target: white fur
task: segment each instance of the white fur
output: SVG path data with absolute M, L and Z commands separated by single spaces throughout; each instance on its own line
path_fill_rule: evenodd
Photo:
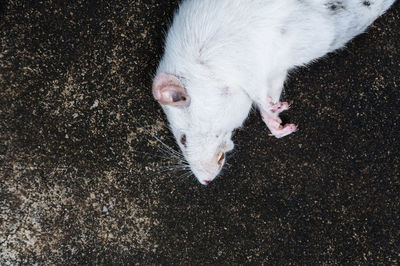
M 180 108 L 169 106 L 163 106 L 173 133 L 178 141 L 182 134 L 186 134 L 187 140 L 186 148 L 178 142 L 193 172 L 202 184 L 207 180 L 212 180 L 219 172 L 216 162 L 219 153 L 232 149 L 231 133 L 235 128 L 240 127 L 246 118 L 253 102 L 261 107 L 265 104 L 267 97 L 271 97 L 275 101 L 279 100 L 288 70 L 295 67 L 304 65 L 334 50 L 344 46 L 346 42 L 362 32 L 380 15 L 391 6 L 394 0 L 369 0 L 370 6 L 363 4 L 364 0 L 186 0 L 180 5 L 166 39 L 165 52 L 156 73 L 166 73 L 178 76 L 191 99 L 190 107 Z

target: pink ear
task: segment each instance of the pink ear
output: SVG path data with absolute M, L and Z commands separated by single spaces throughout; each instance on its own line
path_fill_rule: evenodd
M 181 107 L 186 107 L 190 105 L 190 98 L 183 86 L 181 82 L 176 76 L 164 73 L 159 73 L 155 78 L 153 82 L 153 90 L 152 88 L 154 98 L 162 105 L 167 105 Z

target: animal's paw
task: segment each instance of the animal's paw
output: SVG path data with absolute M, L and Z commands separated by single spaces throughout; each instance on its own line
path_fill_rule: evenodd
M 280 118 L 278 117 L 278 113 L 270 113 L 262 112 L 262 118 L 265 123 L 269 129 L 272 135 L 276 137 L 277 138 L 281 138 L 290 134 L 296 131 L 297 131 L 297 126 L 294 124 L 287 124 L 283 125 L 281 124 L 282 122 Z
M 270 111 L 272 113 L 276 113 L 278 114 L 284 111 L 289 109 L 290 107 L 290 103 L 286 102 L 277 102 L 275 103 L 271 100 L 273 99 L 268 98 L 269 102 L 268 106 L 267 111 Z

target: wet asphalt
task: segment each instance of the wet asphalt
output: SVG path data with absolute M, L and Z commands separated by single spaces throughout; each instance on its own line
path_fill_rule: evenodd
M 400 159 L 399 155 L 400 107 L 400 6 L 399 1 L 364 34 L 351 41 L 347 47 L 307 67 L 292 72 L 283 95 L 283 100 L 294 101 L 291 110 L 283 114 L 284 120 L 299 124 L 299 131 L 282 139 L 272 138 L 257 113 L 253 110 L 243 128 L 235 132 L 236 151 L 228 157 L 229 165 L 218 179 L 208 186 L 203 186 L 184 172 L 168 169 L 174 162 L 156 138 L 176 148 L 161 109 L 151 96 L 151 80 L 163 51 L 163 36 L 178 1 L 137 0 L 133 1 L 54 1 L 0 1 L 0 263 L 39 264 L 231 264 L 324 264 L 375 264 L 395 265 L 400 263 Z

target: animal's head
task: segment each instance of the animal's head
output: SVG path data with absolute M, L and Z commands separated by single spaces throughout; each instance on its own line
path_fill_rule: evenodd
M 189 164 L 192 171 L 201 184 L 205 185 L 211 182 L 220 172 L 226 160 L 226 153 L 232 150 L 234 145 L 231 139 L 232 132 L 235 128 L 240 126 L 246 117 L 251 106 L 251 102 L 247 97 L 234 92 L 219 82 L 189 79 L 181 79 L 176 76 L 164 73 L 159 73 L 153 81 L 153 96 L 160 103 L 164 110 L 170 123 L 170 127 L 185 158 Z

